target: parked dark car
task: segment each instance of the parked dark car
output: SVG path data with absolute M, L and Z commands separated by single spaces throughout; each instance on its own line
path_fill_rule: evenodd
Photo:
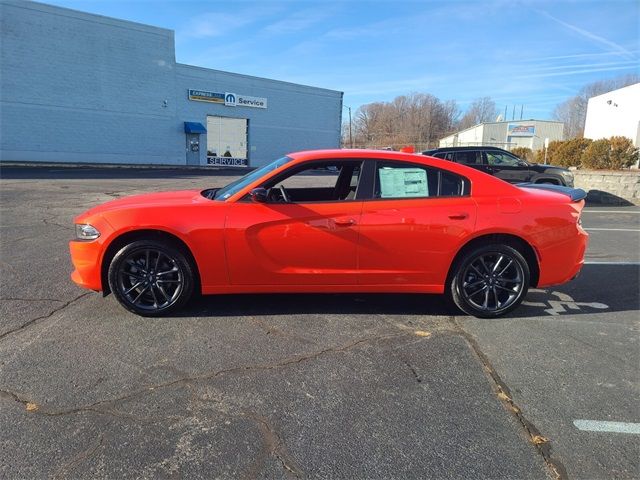
M 511 183 L 545 183 L 573 187 L 574 178 L 571 171 L 561 167 L 530 163 L 517 157 L 508 151 L 496 147 L 480 146 L 470 147 L 446 147 L 422 151 L 422 154 L 448 160 L 463 164 L 485 172 Z

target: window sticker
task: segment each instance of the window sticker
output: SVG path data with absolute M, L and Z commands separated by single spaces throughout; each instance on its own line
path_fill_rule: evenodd
M 429 197 L 426 170 L 419 168 L 380 168 L 379 174 L 381 198 Z

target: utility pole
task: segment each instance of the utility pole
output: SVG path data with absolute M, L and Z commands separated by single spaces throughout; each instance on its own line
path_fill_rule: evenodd
M 353 144 L 352 129 L 352 110 L 350 106 L 343 105 L 343 108 L 347 108 L 348 109 L 349 117 L 349 138 L 350 148 L 354 149 L 353 148 Z
M 521 105 L 520 120 L 522 120 L 523 116 L 523 104 Z

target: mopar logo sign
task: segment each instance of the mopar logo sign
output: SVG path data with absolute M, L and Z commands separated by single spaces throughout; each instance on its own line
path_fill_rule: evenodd
M 225 93 L 225 105 L 228 106 L 236 106 L 236 95 L 233 93 Z

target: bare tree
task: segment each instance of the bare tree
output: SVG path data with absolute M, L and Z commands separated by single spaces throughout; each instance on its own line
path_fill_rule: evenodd
M 390 102 L 379 102 L 363 105 L 356 112 L 354 120 L 354 143 L 359 146 L 368 147 L 384 147 L 389 146 L 395 148 L 412 144 L 418 148 L 426 148 L 435 144 L 438 139 L 451 132 L 459 114 L 457 106 L 454 101 L 443 102 L 431 94 L 419 93 L 412 93 L 408 95 L 399 96 Z
M 469 107 L 460 122 L 459 128 L 462 129 L 468 128 L 477 124 L 486 122 L 495 121 L 497 114 L 497 110 L 495 102 L 489 97 L 482 97 L 474 100 Z
M 629 74 L 613 78 L 594 82 L 586 85 L 582 87 L 576 96 L 570 98 L 556 106 L 553 113 L 553 117 L 557 120 L 562 121 L 565 125 L 564 133 L 567 138 L 581 137 L 583 135 L 588 101 L 591 97 L 599 95 L 640 82 L 640 75 L 634 74 Z

